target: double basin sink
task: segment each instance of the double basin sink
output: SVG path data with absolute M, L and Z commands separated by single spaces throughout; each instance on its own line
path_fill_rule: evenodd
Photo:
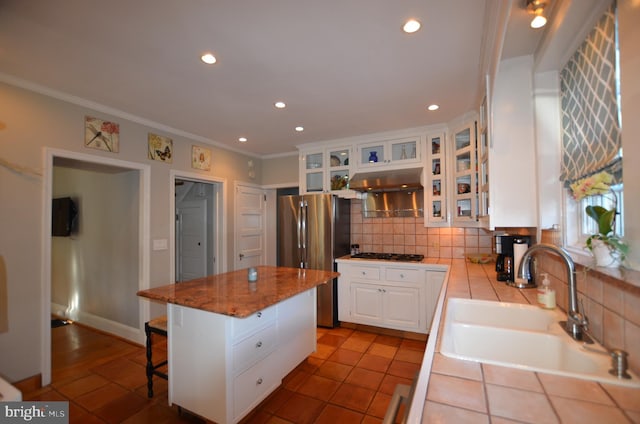
M 468 299 L 450 298 L 447 303 L 440 352 L 446 356 L 527 370 L 578 378 L 630 387 L 640 387 L 640 379 L 632 373 L 630 379 L 620 378 L 608 372 L 612 367 L 611 357 L 604 348 L 596 343 L 587 345 L 573 339 L 564 331 L 559 322 L 567 319 L 559 310 L 545 310 L 536 306 Z

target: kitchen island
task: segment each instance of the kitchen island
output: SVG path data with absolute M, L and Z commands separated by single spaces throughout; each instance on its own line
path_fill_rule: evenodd
M 339 275 L 335 272 L 305 269 L 261 266 L 257 268 L 258 278 L 256 282 L 248 282 L 246 269 L 141 291 L 137 293 L 141 297 L 167 302 L 169 382 L 169 402 L 220 424 L 238 422 L 281 383 L 281 379 L 316 349 L 316 286 L 326 283 Z

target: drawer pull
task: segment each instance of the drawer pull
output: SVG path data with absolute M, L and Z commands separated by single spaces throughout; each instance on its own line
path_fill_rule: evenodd
M 261 385 L 263 383 L 263 379 L 261 378 L 260 378 L 256 381 L 256 385 Z
M 260 318 L 261 318 L 262 314 L 262 312 L 257 312 L 257 317 Z
M 256 348 L 258 348 L 262 347 L 262 342 L 260 341 L 259 340 L 256 344 Z
M 403 276 L 405 275 L 401 273 L 400 276 L 400 278 L 406 278 Z

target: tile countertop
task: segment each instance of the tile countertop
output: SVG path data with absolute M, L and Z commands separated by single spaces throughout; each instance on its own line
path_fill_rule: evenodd
M 495 280 L 494 263 L 484 265 L 469 263 L 462 259 L 451 259 L 449 275 L 442 288 L 422 366 L 419 374 L 414 397 L 409 410 L 407 423 L 506 423 L 510 422 L 531 423 L 640 423 L 640 389 L 634 389 L 542 373 L 449 358 L 439 353 L 441 327 L 446 297 L 468 298 L 518 303 L 536 304 L 536 291 L 531 289 L 517 289 Z
M 340 273 L 317 270 L 267 266 L 257 266 L 258 280 L 254 283 L 248 283 L 248 269 L 244 269 L 210 276 L 185 282 L 139 291 L 137 295 L 146 298 L 240 318 L 245 317 L 288 298 L 317 286 L 337 277 Z

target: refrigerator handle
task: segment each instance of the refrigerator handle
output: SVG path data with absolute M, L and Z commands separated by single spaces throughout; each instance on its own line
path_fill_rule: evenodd
M 308 262 L 307 239 L 307 231 L 308 209 L 308 204 L 306 200 L 302 202 L 301 221 L 302 221 L 301 230 L 302 238 L 301 261 L 301 268 L 306 268 Z

